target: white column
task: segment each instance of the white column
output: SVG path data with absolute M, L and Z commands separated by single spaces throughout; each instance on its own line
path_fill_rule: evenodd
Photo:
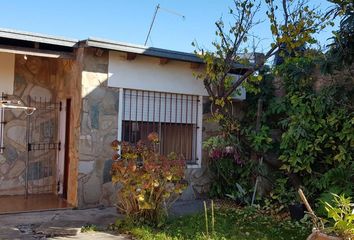
M 66 102 L 64 98 L 61 102 L 61 109 L 59 113 L 59 127 L 58 131 L 59 131 L 58 137 L 59 135 L 59 140 L 61 144 L 60 149 L 60 151 L 58 151 L 57 162 L 57 176 L 56 183 L 60 182 L 59 188 L 57 194 L 63 194 L 64 171 L 65 159 L 65 149 L 66 141 L 65 143 L 66 135 L 66 117 L 67 113 Z
M 0 107 L 0 154 L 4 153 L 3 152 L 4 142 L 3 143 L 4 137 L 4 113 L 5 113 L 4 109 Z
M 119 88 L 118 112 L 118 124 L 117 139 L 118 141 L 122 141 L 122 135 L 123 119 L 123 115 L 124 97 L 124 90 L 123 88 Z

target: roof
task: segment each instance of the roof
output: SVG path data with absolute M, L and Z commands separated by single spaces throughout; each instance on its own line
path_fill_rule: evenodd
M 125 43 L 121 42 L 102 39 L 96 38 L 88 38 L 85 42 L 87 47 L 94 47 L 117 51 L 133 53 L 143 55 L 155 57 L 165 58 L 177 60 L 190 62 L 203 63 L 203 60 L 196 56 L 195 54 L 158 48 L 150 47 L 139 45 Z
M 148 56 L 187 62 L 200 63 L 204 63 L 204 61 L 193 53 L 169 50 L 165 49 L 132 44 L 97 38 L 90 38 L 81 41 L 74 39 L 60 37 L 42 34 L 29 32 L 0 28 L 0 46 L 4 47 L 5 45 L 9 46 L 14 44 L 21 48 L 16 50 L 39 51 L 55 50 L 59 51 L 70 52 L 75 48 L 79 46 L 79 43 L 83 43 L 83 47 L 93 47 L 116 51 L 125 52 Z M 41 49 L 36 49 L 32 44 L 30 48 L 23 44 L 29 42 L 38 43 L 44 45 L 39 47 Z M 235 69 L 246 69 L 249 67 L 247 66 L 235 63 L 233 67 Z M 2 43 L 2 39 L 6 40 L 11 40 L 11 42 Z M 62 53 L 60 56 L 65 57 Z M 25 49 L 22 47 L 28 47 Z M 66 57 L 72 57 L 71 55 Z
M 169 50 L 160 48 L 150 47 L 139 45 L 131 44 L 115 41 L 91 37 L 83 41 L 87 47 L 94 47 L 99 48 L 116 51 L 125 52 L 154 57 L 164 58 L 181 61 L 190 62 L 200 63 L 204 63 L 203 59 L 200 58 L 193 53 L 191 53 Z M 233 66 L 234 69 L 247 69 L 250 67 L 242 64 L 236 63 Z
M 12 30 L 10 29 L 0 28 L 0 38 L 5 38 L 18 40 L 25 41 L 35 42 L 54 45 L 66 47 L 73 47 L 78 43 L 78 39 L 72 39 L 54 36 L 28 32 L 22 31 Z

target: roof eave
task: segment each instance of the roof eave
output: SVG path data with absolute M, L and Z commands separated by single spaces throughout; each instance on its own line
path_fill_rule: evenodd
M 192 53 L 181 52 L 163 49 L 130 44 L 105 40 L 94 38 L 90 38 L 83 41 L 84 45 L 87 47 L 93 47 L 116 51 L 134 53 L 136 54 L 154 57 L 165 58 L 173 60 L 188 62 L 204 64 L 204 60 Z M 233 67 L 236 69 L 248 69 L 251 67 L 239 63 L 235 63 Z
M 40 34 L 21 31 L 15 31 L 13 30 L 0 28 L 0 37 L 3 38 L 13 39 L 17 40 L 35 42 L 54 45 L 66 47 L 75 47 L 78 41 L 78 40 L 51 36 L 49 35 Z
M 89 38 L 85 42 L 86 47 L 94 47 L 101 48 L 109 50 L 124 52 L 134 53 L 136 54 L 154 57 L 166 58 L 168 59 L 181 61 L 199 63 L 203 63 L 203 60 L 194 55 L 194 54 L 163 49 L 143 46 L 137 45 L 125 44 L 127 43 L 114 42 Z

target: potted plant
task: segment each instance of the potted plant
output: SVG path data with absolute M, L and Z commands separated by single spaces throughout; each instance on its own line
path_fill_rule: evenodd
M 275 180 L 274 187 L 275 185 L 274 190 L 270 192 L 270 198 L 274 200 L 276 202 L 283 206 L 283 209 L 287 209 L 290 214 L 291 219 L 297 221 L 301 220 L 305 215 L 305 210 L 306 210 L 305 206 L 301 201 L 297 195 L 296 192 L 295 188 L 293 188 L 290 184 L 288 179 L 284 177 L 283 178 L 279 178 Z
M 344 195 L 340 195 L 332 194 L 334 198 L 332 203 L 324 202 L 325 208 L 329 216 L 325 219 L 318 218 L 313 212 L 311 208 L 308 204 L 306 198 L 304 202 L 312 217 L 315 224 L 314 232 L 306 240 L 354 240 L 354 205 L 351 201 L 351 197 L 345 197 Z M 316 223 L 320 222 L 320 224 L 316 224 Z
M 298 221 L 302 219 L 305 215 L 305 213 L 306 209 L 304 204 L 297 202 L 290 202 L 292 203 L 288 205 L 288 207 L 291 219 L 294 220 Z

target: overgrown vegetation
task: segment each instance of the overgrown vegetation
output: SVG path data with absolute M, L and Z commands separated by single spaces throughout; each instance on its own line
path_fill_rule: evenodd
M 121 226 L 120 231 L 129 233 L 141 240 L 185 240 L 189 239 L 198 240 L 211 240 L 234 239 L 252 240 L 257 239 L 268 240 L 280 240 L 297 239 L 301 240 L 305 239 L 311 227 L 306 223 L 297 222 L 295 223 L 288 220 L 280 219 L 278 220 L 253 208 L 236 209 L 228 207 L 229 208 L 217 208 L 215 211 L 215 223 L 214 232 L 210 232 L 208 237 L 206 233 L 205 217 L 203 213 L 195 215 L 182 217 L 168 221 L 164 227 L 156 229 L 149 226 Z M 208 218 L 209 223 L 211 226 L 211 218 Z
M 285 170 L 286 172 L 295 174 L 301 179 L 300 184 L 306 187 L 308 192 L 314 196 L 318 196 L 322 192 L 334 191 L 337 187 L 335 193 L 341 193 L 345 192 L 349 195 L 353 194 L 354 189 L 350 186 L 354 179 L 354 166 L 352 161 L 354 142 L 354 134 L 353 130 L 354 122 L 354 114 L 350 107 L 351 103 L 349 97 L 351 92 L 341 86 L 336 84 L 325 86 L 318 91 L 313 89 L 314 81 L 320 80 L 308 71 L 306 73 L 304 65 L 313 66 L 310 71 L 314 70 L 313 60 L 303 57 L 300 59 L 289 59 L 286 63 L 282 65 L 279 71 L 282 76 L 287 94 L 277 102 L 284 111 L 279 111 L 284 117 L 280 119 L 279 126 L 283 132 L 280 143 L 280 154 L 279 158 L 282 163 L 281 169 Z M 296 68 L 304 71 L 300 74 L 296 74 Z
M 352 89 L 333 83 L 318 90 L 314 89 L 314 85 L 319 79 L 313 72 L 316 68 L 316 58 L 303 56 L 288 59 L 280 66 L 274 69 L 274 75 L 284 80 L 285 96 L 265 96 L 262 87 L 259 94 L 251 95 L 247 101 L 249 102 L 245 119 L 241 124 L 240 140 L 232 141 L 238 145 L 233 148 L 243 149 L 238 157 L 241 164 L 237 164 L 233 157 L 225 158 L 225 154 L 220 156 L 218 161 L 212 161 L 211 170 L 216 173 L 217 179 L 221 178 L 228 181 L 217 181 L 214 185 L 220 184 L 224 189 L 216 193 L 219 197 L 230 193 L 231 189 L 237 193 L 236 184 L 242 183 L 244 187 L 248 188 L 248 199 L 252 191 L 250 183 L 254 182 L 255 175 L 261 175 L 264 181 L 272 184 L 272 191 L 267 195 L 272 199 L 269 203 L 282 205 L 296 201 L 295 194 L 290 195 L 293 189 L 303 186 L 314 203 L 323 200 L 327 200 L 327 195 L 331 192 L 339 194 L 344 193 L 349 196 L 353 195 L 354 189 L 353 185 L 354 179 L 354 163 L 352 158 L 354 154 L 354 115 L 352 105 Z M 256 132 L 256 117 L 257 105 L 253 101 L 258 98 L 263 98 L 263 109 L 260 129 Z M 257 164 L 257 156 L 252 161 L 252 153 L 262 156 L 266 166 Z M 278 132 L 278 137 L 271 136 L 271 130 Z M 218 146 L 226 149 L 222 144 Z M 246 199 L 243 195 L 241 199 Z
M 223 133 L 206 141 L 206 149 L 210 150 L 211 162 L 210 168 L 216 180 L 212 185 L 211 196 L 224 197 L 228 196 L 244 204 L 249 203 L 253 193 L 257 190 L 258 198 L 257 203 L 267 208 L 286 209 L 287 205 L 298 202 L 296 188 L 303 187 L 311 202 L 322 216 L 326 213 L 320 203 L 324 201 L 329 201 L 333 193 L 354 196 L 354 166 L 353 159 L 354 154 L 353 69 L 353 7 L 352 1 L 339 1 L 333 0 L 334 6 L 326 15 L 313 10 L 303 1 L 293 1 L 266 1 L 269 7 L 267 14 L 271 25 L 271 30 L 276 40 L 273 44 L 276 57 L 274 66 L 270 67 L 253 68 L 254 72 L 241 83 L 247 88 L 248 93 L 244 109 L 245 117 L 240 121 L 229 113 L 227 109 L 230 105 L 220 100 L 226 89 L 234 89 L 221 78 L 222 60 L 213 63 L 213 57 L 209 56 L 206 60 L 213 75 L 203 75 L 206 86 L 211 85 L 215 92 L 211 96 L 212 104 L 219 106 L 213 114 L 214 118 L 222 127 Z M 310 47 L 315 41 L 313 34 L 327 25 L 318 21 L 326 21 L 332 17 L 341 17 L 340 28 L 335 34 L 334 40 L 327 53 Z M 216 45 L 217 53 L 214 57 L 218 59 L 228 59 L 222 54 L 227 53 L 223 34 L 219 34 L 221 45 Z M 303 19 L 306 29 L 312 29 L 303 35 L 296 35 L 298 31 L 302 32 L 301 27 L 292 25 L 300 15 L 295 14 L 304 11 Z M 231 148 L 235 154 L 227 154 Z M 235 8 L 239 15 L 242 10 Z M 286 2 L 295 8 L 289 8 Z M 275 13 L 281 9 L 280 15 Z M 217 95 L 219 99 L 215 101 Z

